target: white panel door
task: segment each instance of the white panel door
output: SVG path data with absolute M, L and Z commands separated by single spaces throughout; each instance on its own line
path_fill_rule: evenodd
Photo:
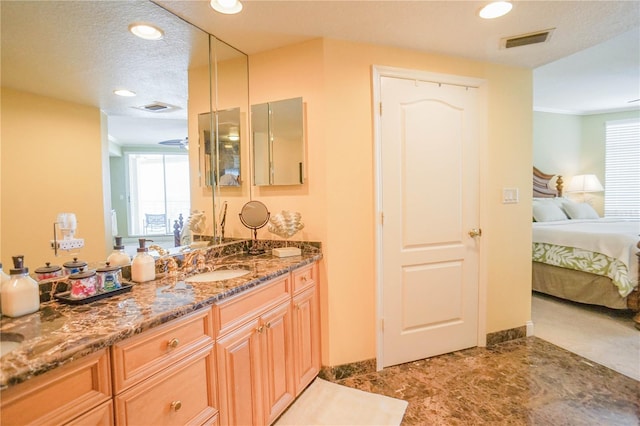
M 479 175 L 478 147 L 479 130 L 477 89 L 460 86 L 382 76 L 380 83 L 381 114 L 380 123 L 381 190 L 383 221 L 381 235 L 383 338 L 383 366 L 388 366 L 475 346 L 478 342 L 478 275 L 479 240 L 469 233 L 479 225 L 478 181 Z

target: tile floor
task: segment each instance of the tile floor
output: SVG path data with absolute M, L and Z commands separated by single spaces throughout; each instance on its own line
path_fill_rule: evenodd
M 489 348 L 474 348 L 388 368 L 380 372 L 357 375 L 336 382 L 344 385 L 409 401 L 402 425 L 476 425 L 481 424 L 504 425 L 640 425 L 640 382 L 634 380 L 583 358 L 536 337 L 529 337 L 502 343 Z

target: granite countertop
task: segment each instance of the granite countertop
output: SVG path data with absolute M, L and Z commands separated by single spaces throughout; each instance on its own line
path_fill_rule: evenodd
M 69 305 L 54 301 L 42 303 L 38 312 L 18 318 L 1 317 L 0 330 L 4 340 L 10 340 L 16 334 L 24 336 L 21 346 L 1 357 L 0 380 L 0 391 L 5 389 L 134 335 L 246 290 L 260 285 L 269 280 L 322 258 L 320 250 L 303 250 L 302 255 L 282 258 L 274 257 L 270 253 L 254 256 L 242 253 L 207 260 L 205 269 L 159 274 L 157 280 L 133 285 L 131 291 L 83 305 Z M 249 273 L 243 276 L 222 281 L 198 283 L 183 281 L 186 277 L 201 272 L 219 269 L 250 269 Z

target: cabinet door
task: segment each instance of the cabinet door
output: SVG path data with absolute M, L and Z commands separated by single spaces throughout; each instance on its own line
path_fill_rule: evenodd
M 111 377 L 109 356 L 108 351 L 104 349 L 60 367 L 3 391 L 1 395 L 0 424 L 9 425 L 19 425 L 34 424 L 49 425 L 62 424 L 72 420 L 101 404 L 111 400 Z
M 293 302 L 293 330 L 294 362 L 295 394 L 297 397 L 316 376 L 319 372 L 320 368 L 320 338 L 319 315 L 319 302 L 316 291 L 318 291 L 315 285 L 294 297 Z
M 266 424 L 270 424 L 281 414 L 294 399 L 295 389 L 293 377 L 293 367 L 291 329 L 291 307 L 289 302 L 282 304 L 261 316 L 261 335 L 263 371 L 263 389 Z
M 233 331 L 217 341 L 217 364 L 220 406 L 220 424 L 225 425 L 260 425 L 264 423 L 262 400 L 261 358 L 260 349 L 259 318 L 255 319 Z

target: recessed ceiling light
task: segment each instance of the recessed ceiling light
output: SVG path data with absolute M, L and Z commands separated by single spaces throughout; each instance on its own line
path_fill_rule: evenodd
M 242 3 L 238 0 L 211 0 L 210 5 L 215 11 L 225 14 L 236 14 L 240 12 L 243 7 Z
M 135 23 L 130 25 L 129 26 L 129 31 L 135 35 L 146 40 L 158 40 L 163 38 L 164 34 L 163 30 L 151 24 L 143 23 Z
M 118 90 L 114 90 L 113 93 L 119 96 L 128 97 L 132 97 L 136 96 L 136 93 L 126 89 L 116 89 Z
M 479 17 L 486 19 L 493 19 L 507 14 L 511 10 L 513 5 L 510 1 L 495 1 L 483 7 L 479 12 Z

